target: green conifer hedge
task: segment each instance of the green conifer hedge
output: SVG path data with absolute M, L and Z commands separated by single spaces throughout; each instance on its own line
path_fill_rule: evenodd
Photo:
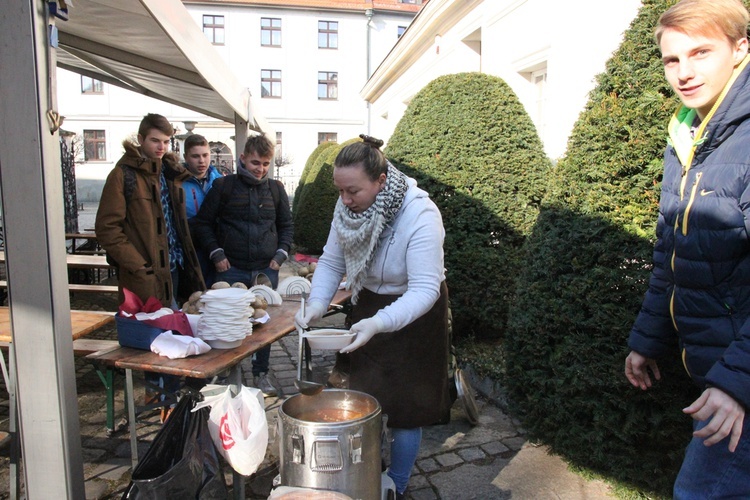
M 307 179 L 317 158 L 326 150 L 331 147 L 335 147 L 339 144 L 335 142 L 322 142 L 316 147 L 307 159 L 296 188 L 293 199 L 293 213 L 296 209 L 294 207 L 299 198 L 301 191 L 307 182 Z
M 334 161 L 340 150 L 347 145 L 361 139 L 355 138 L 340 144 L 330 143 L 334 146 L 318 147 L 312 154 L 318 153 L 305 177 L 305 181 L 295 198 L 293 217 L 294 225 L 294 243 L 300 248 L 309 253 L 317 255 L 321 254 L 329 233 L 335 206 L 339 195 L 332 178 Z
M 690 436 L 691 420 L 680 411 L 699 395 L 682 369 L 677 349 L 670 358 L 660 361 L 662 380 L 646 393 L 631 387 L 623 375 L 629 331 L 639 311 L 650 272 L 667 124 L 678 103 L 664 77 L 659 51 L 652 34 L 659 15 L 675 2 L 666 0 L 645 0 L 622 43 L 610 59 L 572 133 L 565 157 L 556 166 L 535 227 L 525 244 L 525 268 L 521 274 L 505 337 L 506 385 L 530 435 L 551 445 L 554 450 L 577 464 L 668 497 Z
M 444 250 L 453 314 L 455 336 L 500 337 L 505 327 L 508 305 L 519 270 L 519 251 L 525 238 L 533 229 L 551 165 L 545 154 L 533 123 L 510 87 L 499 78 L 481 73 L 464 73 L 439 77 L 417 93 L 390 138 L 385 152 L 398 168 L 417 179 L 420 186 L 428 192 L 441 211 L 446 232 Z

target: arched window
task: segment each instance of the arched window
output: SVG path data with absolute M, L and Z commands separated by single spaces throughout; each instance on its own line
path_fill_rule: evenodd
M 209 142 L 209 144 L 211 155 L 211 164 L 215 166 L 223 175 L 226 175 L 234 172 L 234 162 L 232 152 L 228 146 L 221 142 L 212 142 Z

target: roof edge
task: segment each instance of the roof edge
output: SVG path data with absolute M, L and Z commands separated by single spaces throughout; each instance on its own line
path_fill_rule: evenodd
M 418 13 L 402 36 L 376 69 L 359 93 L 367 102 L 372 103 L 384 93 L 391 84 L 405 73 L 434 43 L 436 34 L 445 33 L 463 19 L 466 13 L 472 10 L 485 0 L 466 0 L 459 2 L 452 0 L 430 0 Z

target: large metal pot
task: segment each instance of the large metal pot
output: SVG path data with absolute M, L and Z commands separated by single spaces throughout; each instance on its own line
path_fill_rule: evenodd
M 351 390 L 326 389 L 314 396 L 295 395 L 286 400 L 279 409 L 280 478 L 282 485 L 330 490 L 344 493 L 355 499 L 371 500 L 381 497 L 381 409 L 377 400 L 368 394 Z

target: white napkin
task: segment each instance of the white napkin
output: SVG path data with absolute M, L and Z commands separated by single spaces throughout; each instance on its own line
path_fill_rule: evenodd
M 152 342 L 150 347 L 151 351 L 160 355 L 168 357 L 170 359 L 184 358 L 189 356 L 202 354 L 211 350 L 210 346 L 202 340 L 198 338 L 181 335 L 174 335 L 170 329 L 156 337 Z
M 151 313 L 140 312 L 135 314 L 135 318 L 140 321 L 147 320 L 154 320 L 167 315 L 175 313 L 172 309 L 163 307 L 163 308 Z
M 249 321 L 253 324 L 263 324 L 267 323 L 270 319 L 270 315 L 266 312 L 264 315 L 259 318 L 255 318 L 251 317 Z

